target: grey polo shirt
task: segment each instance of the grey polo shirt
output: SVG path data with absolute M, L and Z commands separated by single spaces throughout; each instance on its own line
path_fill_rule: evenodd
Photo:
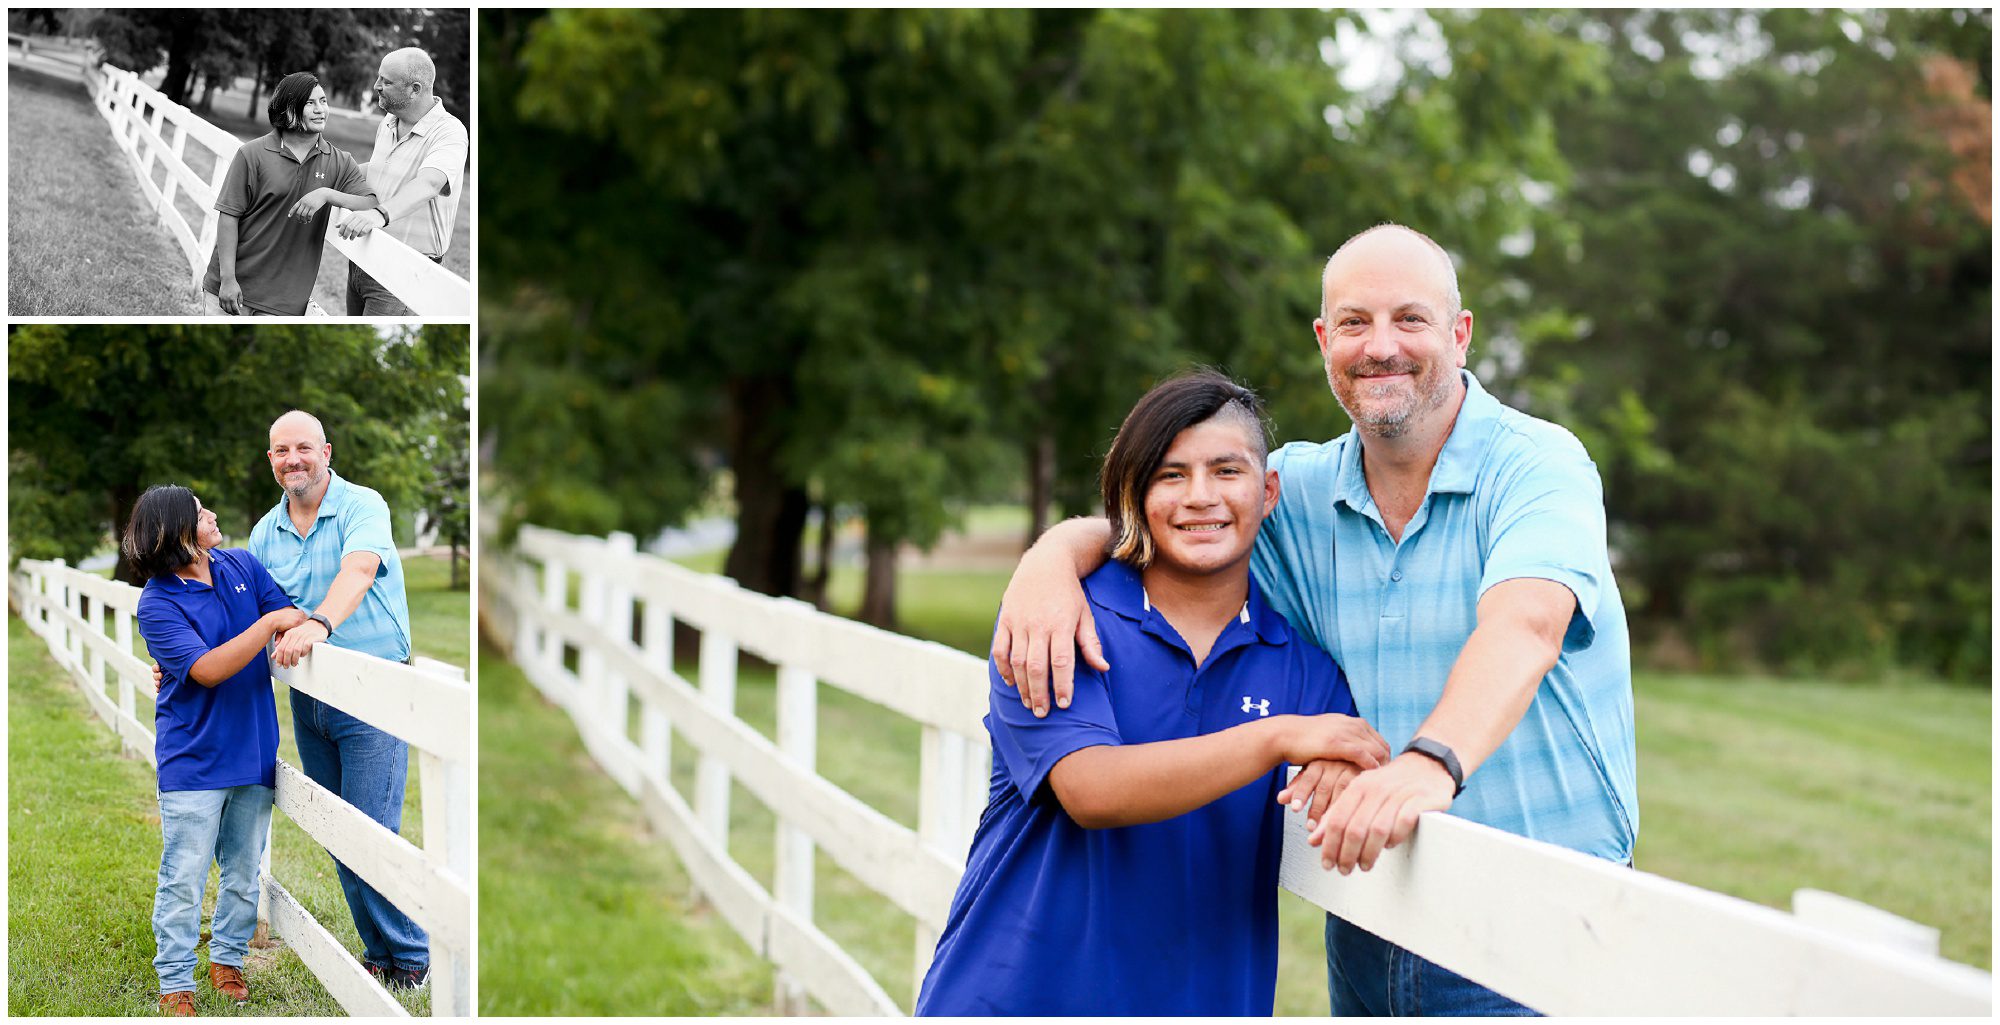
M 301 161 L 293 155 L 274 132 L 241 145 L 234 156 L 216 201 L 216 211 L 239 218 L 236 257 L 236 277 L 246 306 L 266 314 L 296 317 L 305 313 L 317 275 L 332 206 L 326 204 L 307 222 L 288 217 L 289 210 L 308 192 L 324 186 L 355 196 L 376 195 L 359 163 L 320 137 Z M 202 288 L 212 294 L 220 294 L 220 254 L 212 252 Z

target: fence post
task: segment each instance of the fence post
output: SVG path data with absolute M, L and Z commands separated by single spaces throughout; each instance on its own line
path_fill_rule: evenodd
M 712 625 L 701 634 L 699 674 L 702 701 L 713 711 L 724 716 L 734 715 L 738 651 L 734 639 Z M 714 841 L 727 849 L 730 814 L 730 776 L 726 765 L 719 759 L 705 752 L 700 757 L 697 767 L 695 806 L 698 821 Z
M 605 717 L 621 754 L 628 754 L 631 745 L 629 683 L 618 671 L 600 666 L 604 677 L 602 698 Z M 602 583 L 605 608 L 601 614 L 620 648 L 631 648 L 633 639 L 633 597 L 631 588 L 618 577 L 606 577 Z M 621 570 L 632 564 L 636 554 L 635 536 L 625 532 L 614 532 L 607 537 L 609 552 L 607 564 Z
M 62 574 L 63 606 L 66 614 L 63 624 L 63 661 L 65 668 L 73 670 L 81 665 L 82 635 L 76 624 L 81 619 L 80 592 L 68 574 Z
M 133 633 L 133 612 L 125 609 L 118 609 L 115 627 L 116 634 L 115 639 L 118 650 L 130 655 L 134 654 L 132 641 Z M 124 673 L 118 673 L 118 707 L 122 715 L 136 719 L 136 683 Z
M 918 839 L 923 845 L 942 849 L 948 808 L 959 788 L 947 784 L 944 751 L 944 732 L 934 725 L 924 724 L 921 730 L 920 753 Z M 920 919 L 915 928 L 912 1002 L 916 998 L 934 955 L 939 935 L 929 924 Z
M 552 613 L 564 611 L 567 599 L 567 577 L 565 568 L 559 560 L 549 557 L 544 564 L 542 599 L 544 607 Z M 536 656 L 543 665 L 549 680 L 558 680 L 563 669 L 562 651 L 563 645 L 553 625 L 546 625 L 539 631 Z
M 806 773 L 816 773 L 816 679 L 808 669 L 785 663 L 777 668 L 776 727 L 778 752 Z M 809 835 L 781 816 L 777 822 L 773 897 L 808 923 L 813 919 L 814 891 L 814 845 Z M 810 1012 L 805 987 L 783 970 L 776 973 L 775 1012 L 785 1016 L 803 1016 Z M 784 608 L 798 623 L 785 629 L 810 631 L 815 610 L 807 604 L 786 598 Z
M 85 644 L 88 677 L 96 693 L 103 696 L 106 691 L 105 658 L 99 646 Z M 89 621 L 92 632 L 100 636 L 108 636 L 106 607 L 101 596 L 91 596 Z
M 604 722 L 602 693 L 605 683 L 603 669 L 604 659 L 600 648 L 580 636 L 577 640 L 577 687 L 572 693 L 575 712 L 596 731 L 608 732 L 608 724 Z M 607 585 L 603 568 L 608 560 L 601 559 L 578 567 L 578 610 L 582 619 L 594 628 L 604 624 Z
M 469 884 L 473 881 L 471 809 L 473 789 L 468 765 L 419 750 L 419 762 L 424 858 Z M 470 951 L 432 945 L 431 978 L 434 1017 L 462 1017 L 471 1015 Z M 459 683 L 465 679 L 464 671 L 435 663 L 420 663 L 424 668 Z
M 642 619 L 642 650 L 646 663 L 668 678 L 674 675 L 673 648 L 674 623 L 669 610 L 655 598 L 650 597 L 645 601 Z M 670 790 L 672 778 L 671 746 L 672 742 L 671 723 L 664 711 L 649 702 L 641 702 L 641 744 L 644 755 L 644 765 L 648 771 L 657 771 L 660 782 Z

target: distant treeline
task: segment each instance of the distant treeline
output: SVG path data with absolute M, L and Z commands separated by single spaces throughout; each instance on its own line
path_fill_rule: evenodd
M 1313 11 L 491 11 L 480 15 L 482 169 L 505 180 L 483 200 L 481 392 L 486 449 L 511 521 L 650 534 L 710 500 L 726 469 L 740 529 L 726 571 L 760 591 L 799 593 L 812 509 L 863 519 L 871 558 L 868 616 L 887 620 L 896 545 L 933 543 L 962 502 L 1006 498 L 1090 513 L 1098 459 L 1128 405 L 1156 378 L 1195 361 L 1221 365 L 1268 396 L 1281 438 L 1327 438 L 1346 429 L 1311 339 L 1320 263 L 1344 238 L 1382 220 L 1418 226 L 1454 252 L 1475 324 L 1473 368 L 1496 394 L 1578 433 L 1604 472 L 1619 570 L 1644 662 L 1879 674 L 1899 666 L 1980 682 L 1990 675 L 1990 12 L 1484 11 L 1362 15 Z

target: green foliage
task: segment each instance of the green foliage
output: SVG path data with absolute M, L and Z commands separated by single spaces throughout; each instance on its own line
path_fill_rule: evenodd
M 302 408 L 318 416 L 327 430 L 338 472 L 381 493 L 399 515 L 415 508 L 434 471 L 425 449 L 443 417 L 463 409 L 469 355 L 465 328 L 444 326 L 384 334 L 370 326 L 37 324 L 14 327 L 9 335 L 9 469 L 11 557 L 82 559 L 117 537 L 138 495 L 151 484 L 184 483 L 217 512 L 223 531 L 237 543 L 279 496 L 263 453 L 268 425 L 287 409 Z
M 433 88 L 454 114 L 464 118 L 470 107 L 469 13 L 462 9 L 325 8 L 308 10 L 276 8 L 178 10 L 145 8 L 97 10 L 86 26 L 112 65 L 143 74 L 163 64 L 167 67 L 160 90 L 178 102 L 206 110 L 208 94 L 242 74 L 252 77 L 260 89 L 270 89 L 286 74 L 303 70 L 318 73 L 329 94 L 356 106 L 371 86 L 382 56 L 402 46 L 421 46 L 430 54 L 439 72 Z M 199 81 L 208 91 L 199 97 L 194 93 Z
M 1499 328 L 1517 331 L 1526 358 L 1518 374 L 1535 410 L 1576 430 L 1599 460 L 1642 636 L 1682 635 L 1703 665 L 1753 664 L 1875 672 L 1900 663 L 1971 680 L 1990 673 L 1990 196 L 1961 188 L 1963 134 L 1991 141 L 1987 100 L 1945 77 L 1951 58 L 1919 40 L 1987 22 L 1902 12 L 1827 15 L 1785 10 L 1754 19 L 1736 12 L 1563 14 L 1550 21 L 1575 37 L 1605 40 L 1607 88 L 1553 106 L 1572 180 L 1547 215 L 1566 227 L 1505 270 L 1532 284 L 1532 309 Z

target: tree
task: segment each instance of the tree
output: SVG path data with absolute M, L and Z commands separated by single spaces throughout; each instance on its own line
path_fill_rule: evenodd
M 498 161 L 527 169 L 495 203 L 513 231 L 483 235 L 482 265 L 499 326 L 483 378 L 492 395 L 495 462 L 510 476 L 517 514 L 576 529 L 656 531 L 700 502 L 709 467 L 727 466 L 740 527 L 724 571 L 756 590 L 796 590 L 801 533 L 811 501 L 860 509 L 868 524 L 871 569 L 864 618 L 888 621 L 895 549 L 936 540 L 956 502 L 1034 482 L 1077 512 L 1093 506 L 1095 464 L 1124 410 L 1153 380 L 1193 360 L 1248 364 L 1260 377 L 1295 376 L 1329 407 L 1308 333 L 1320 244 L 1415 205 L 1354 201 L 1354 159 L 1327 130 L 1323 108 L 1342 94 L 1318 47 L 1333 22 L 1317 12 L 563 12 L 482 19 L 483 113 Z M 1490 131 L 1468 142 L 1452 132 L 1414 151 L 1441 166 L 1466 162 L 1471 182 L 1498 177 L 1547 134 Z M 1537 100 L 1525 79 L 1566 56 L 1559 47 L 1524 64 L 1513 90 L 1467 90 L 1504 114 Z M 661 501 L 637 501 L 635 477 Z
M 470 496 L 472 483 L 469 457 L 470 409 L 462 403 L 457 406 L 436 411 L 432 416 L 425 448 L 430 473 L 423 486 L 422 506 L 431 522 L 437 525 L 440 537 L 450 550 L 450 588 L 461 587 L 460 556 L 470 543 Z
M 1549 15 L 1567 34 L 1601 41 L 1612 66 L 1605 91 L 1557 104 L 1556 119 L 1573 181 L 1552 200 L 1548 231 L 1507 272 L 1532 285 L 1532 304 L 1506 328 L 1524 339 L 1521 380 L 1532 408 L 1577 430 L 1603 467 L 1623 584 L 1642 640 L 1708 665 L 1757 664 L 1876 671 L 1900 663 L 1978 680 L 1990 673 L 1990 103 L 1981 74 L 1990 51 L 1990 15 L 1965 12 L 1629 12 Z
M 278 498 L 263 451 L 267 426 L 287 409 L 303 408 L 317 415 L 328 429 L 337 471 L 382 493 L 393 509 L 411 509 L 432 470 L 422 446 L 441 411 L 462 406 L 469 353 L 464 327 L 430 327 L 386 337 L 370 326 L 68 325 L 15 326 L 9 335 L 10 527 L 14 557 L 82 559 L 121 535 L 139 493 L 154 483 L 189 485 L 217 513 L 226 535 L 239 539 Z M 119 577 L 140 584 L 121 560 Z

